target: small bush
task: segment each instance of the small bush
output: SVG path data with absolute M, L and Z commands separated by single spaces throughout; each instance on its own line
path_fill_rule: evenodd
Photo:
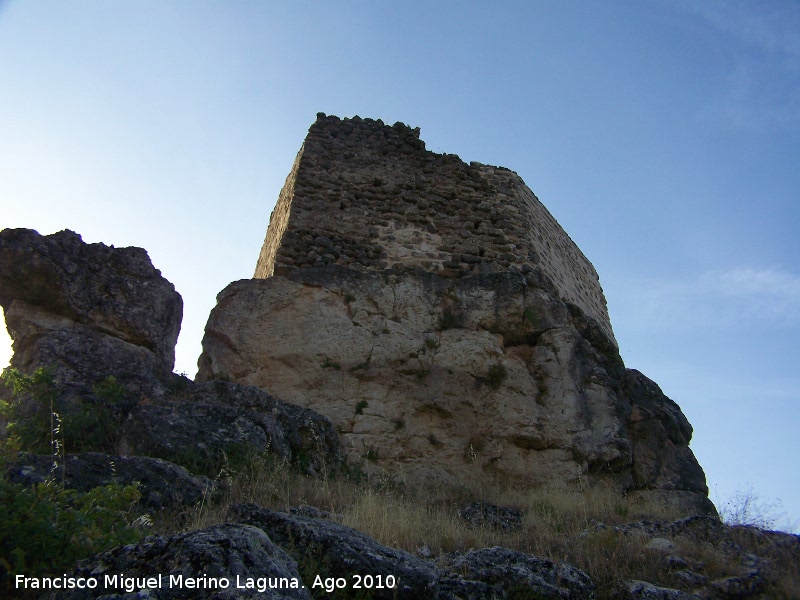
M 12 368 L 3 372 L 3 382 L 12 388 L 11 402 L 2 402 L 2 415 L 8 422 L 6 436 L 0 440 L 0 531 L 0 589 L 10 586 L 6 578 L 21 573 L 36 575 L 71 568 L 77 560 L 112 547 L 138 541 L 142 535 L 142 528 L 150 523 L 149 517 L 133 513 L 140 497 L 137 486 L 113 484 L 82 492 L 69 489 L 51 479 L 34 486 L 11 483 L 5 476 L 5 466 L 23 450 L 51 455 L 54 466 L 60 462 L 64 473 L 64 443 L 80 450 L 80 443 L 91 443 L 90 449 L 96 449 L 94 436 L 99 427 L 104 437 L 110 430 L 111 412 L 128 394 L 112 377 L 95 386 L 96 404 L 64 400 L 50 369 L 42 368 L 27 376 Z
M 33 574 L 58 571 L 72 567 L 77 560 L 112 547 L 137 542 L 143 536 L 143 526 L 150 522 L 133 511 L 141 496 L 137 487 L 112 484 L 82 493 L 64 487 L 51 480 L 30 487 L 11 483 L 3 477 L 0 481 L 0 502 L 4 515 L 0 522 L 0 567 L 12 576 L 18 573 Z
M 340 370 L 341 369 L 341 365 L 337 362 L 332 360 L 328 357 L 325 357 L 322 364 L 322 368 L 332 368 L 336 370 Z
M 426 378 L 430 373 L 430 370 L 424 367 L 421 367 L 415 370 L 414 371 L 414 375 L 417 379 L 422 380 Z
M 486 381 L 491 389 L 495 389 L 499 388 L 503 381 L 506 379 L 507 371 L 504 365 L 500 363 L 496 363 L 489 368 L 486 377 Z
M 31 375 L 25 375 L 14 369 L 7 369 L 2 376 L 4 383 L 12 389 L 11 401 L 0 407 L 3 417 L 7 420 L 9 433 L 18 437 L 21 443 L 21 450 L 38 454 L 52 454 L 55 459 L 66 451 L 72 453 L 88 451 L 116 452 L 120 428 L 134 401 L 127 389 L 112 376 L 94 385 L 91 395 L 81 398 L 76 398 L 64 396 L 50 369 L 40 368 Z
M 532 325 L 536 326 L 539 322 L 539 318 L 536 310 L 532 307 L 526 307 L 523 312 L 523 321 L 526 321 Z
M 718 512 L 722 521 L 728 525 L 749 525 L 763 529 L 772 530 L 788 518 L 782 508 L 782 503 L 778 500 L 768 500 L 761 498 L 751 485 L 747 485 L 738 488 L 734 494 L 725 500 L 717 502 Z
M 12 389 L 11 400 L 2 404 L 2 417 L 8 422 L 7 432 L 19 439 L 21 450 L 41 454 L 59 454 L 58 439 L 55 432 L 60 428 L 61 407 L 57 405 L 58 393 L 52 370 L 44 368 L 37 369 L 32 375 L 27 376 L 12 368 L 7 368 L 2 375 L 3 384 Z
M 356 405 L 354 414 L 359 415 L 363 414 L 363 410 L 368 407 L 368 402 L 364 400 L 359 400 Z
M 431 445 L 435 447 L 439 447 L 442 446 L 442 442 L 438 440 L 438 438 L 432 433 L 430 433 L 427 437 L 428 440 Z
M 443 330 L 463 328 L 464 324 L 464 317 L 462 313 L 453 310 L 449 308 L 445 308 L 442 313 L 439 320 L 439 330 Z

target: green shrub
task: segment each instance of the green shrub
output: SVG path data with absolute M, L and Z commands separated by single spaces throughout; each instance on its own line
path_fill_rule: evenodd
M 11 576 L 23 572 L 29 575 L 55 572 L 72 567 L 77 560 L 112 547 L 136 542 L 142 537 L 144 525 L 149 524 L 149 519 L 135 514 L 133 510 L 140 497 L 137 486 L 114 484 L 96 488 L 84 493 L 65 488 L 51 479 L 32 487 L 11 483 L 4 477 L 0 481 L 0 570 Z
M 445 308 L 442 313 L 439 320 L 439 329 L 442 330 L 463 328 L 464 324 L 464 317 L 462 313 L 453 310 L 449 308 Z
M 120 426 L 131 407 L 132 398 L 128 390 L 111 375 L 93 387 L 93 394 L 82 398 L 68 397 L 62 393 L 49 368 L 39 368 L 31 375 L 25 375 L 14 369 L 6 369 L 2 376 L 3 382 L 12 389 L 11 401 L 0 406 L 0 411 L 8 423 L 8 433 L 19 438 L 22 450 L 38 454 L 51 454 L 55 459 L 66 452 L 100 451 L 114 453 L 119 439 Z
M 498 389 L 507 376 L 507 371 L 504 365 L 498 362 L 489 368 L 486 377 L 486 381 L 491 389 Z
M 3 384 L 12 389 L 11 402 L 3 402 L 1 409 L 3 418 L 8 422 L 8 434 L 17 437 L 20 443 L 20 449 L 34 453 L 59 455 L 59 451 L 57 431 L 60 431 L 60 408 L 57 404 L 58 398 L 58 389 L 51 369 L 39 368 L 32 375 L 27 376 L 12 368 L 6 368 L 2 375 Z
M 4 384 L 12 388 L 11 401 L 0 403 L 0 410 L 8 425 L 5 437 L 0 440 L 0 569 L 0 589 L 8 587 L 7 577 L 23 572 L 28 575 L 51 573 L 72 567 L 77 560 L 112 547 L 137 541 L 142 537 L 143 527 L 150 524 L 150 517 L 133 513 L 141 495 L 136 485 L 123 486 L 116 483 L 82 492 L 66 488 L 51 478 L 35 486 L 11 483 L 5 475 L 6 465 L 23 450 L 51 455 L 54 463 L 61 463 L 63 473 L 65 445 L 73 452 L 83 449 L 102 449 L 115 429 L 113 412 L 123 405 L 128 393 L 112 376 L 94 387 L 95 398 L 89 402 L 70 400 L 63 397 L 50 369 L 40 368 L 31 375 L 25 375 L 14 369 L 6 369 L 2 377 Z
M 336 370 L 340 370 L 341 369 L 341 365 L 337 362 L 332 360 L 328 357 L 325 357 L 322 364 L 322 368 L 332 368 Z

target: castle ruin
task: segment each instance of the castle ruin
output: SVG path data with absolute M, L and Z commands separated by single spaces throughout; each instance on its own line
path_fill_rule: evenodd
M 610 340 L 614 339 L 605 299 L 595 268 L 519 176 L 509 169 L 461 161 L 457 155 L 432 153 L 419 138 L 419 131 L 399 122 L 389 127 L 380 120 L 355 118 L 345 120 L 319 113 L 296 159 L 271 216 L 265 240 L 253 275 L 256 279 L 285 274 L 292 269 L 336 264 L 357 270 L 422 269 L 454 279 L 474 274 L 538 268 L 551 279 L 562 301 L 575 305 L 596 321 Z

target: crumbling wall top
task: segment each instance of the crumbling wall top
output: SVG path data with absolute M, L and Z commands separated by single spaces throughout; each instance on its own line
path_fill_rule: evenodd
M 562 299 L 581 308 L 589 316 L 595 319 L 610 339 L 614 340 L 605 300 L 596 271 L 586 257 L 517 174 L 507 168 L 464 162 L 456 155 L 430 152 L 419 137 L 419 130 L 399 122 L 389 126 L 379 120 L 356 118 L 343 119 L 319 113 L 296 159 L 273 212 L 254 276 L 258 279 L 300 268 L 336 264 L 359 270 L 420 268 L 456 279 L 470 274 L 534 268 L 548 276 Z

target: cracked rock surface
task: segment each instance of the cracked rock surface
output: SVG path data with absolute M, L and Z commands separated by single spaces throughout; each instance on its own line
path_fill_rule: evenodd
M 678 491 L 699 502 L 702 510 L 710 513 L 705 478 L 688 445 L 692 430 L 679 408 L 640 372 L 625 369 L 615 345 L 577 307 L 567 305 L 556 296 L 547 277 L 535 270 L 475 275 L 454 280 L 424 271 L 366 273 L 332 266 L 294 270 L 287 275 L 234 282 L 221 292 L 207 324 L 198 380 L 227 379 L 267 389 L 283 399 L 313 409 L 330 418 L 343 438 L 349 460 L 412 482 L 481 478 L 490 473 L 531 483 L 563 483 L 596 477 L 614 480 L 625 489 Z

